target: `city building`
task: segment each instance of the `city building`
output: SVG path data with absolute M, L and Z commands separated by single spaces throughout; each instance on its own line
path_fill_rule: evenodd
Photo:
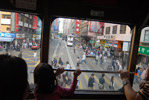
M 149 27 L 145 27 L 141 32 L 140 43 L 138 51 L 138 66 L 145 68 L 147 68 L 145 67 L 149 65 Z

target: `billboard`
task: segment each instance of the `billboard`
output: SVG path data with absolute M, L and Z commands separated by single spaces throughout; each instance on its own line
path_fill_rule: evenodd
M 41 34 L 42 26 L 42 22 L 38 16 L 37 21 L 37 25 L 36 34 Z
M 56 19 L 54 21 L 54 31 L 58 31 L 59 29 L 59 21 L 60 20 Z
M 89 32 L 93 32 L 99 34 L 99 35 L 103 35 L 104 27 L 104 23 L 103 22 L 89 21 Z

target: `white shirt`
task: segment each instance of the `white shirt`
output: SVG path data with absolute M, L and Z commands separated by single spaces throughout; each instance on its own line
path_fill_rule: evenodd
M 85 60 L 86 56 L 85 53 L 82 58 L 82 60 Z
M 34 57 L 37 57 L 37 53 L 34 53 Z
M 66 69 L 70 69 L 70 65 L 68 64 L 67 63 Z

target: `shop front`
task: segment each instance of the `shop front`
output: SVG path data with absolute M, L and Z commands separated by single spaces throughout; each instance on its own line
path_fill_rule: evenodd
M 139 46 L 138 53 L 138 64 L 140 67 L 145 68 L 148 66 L 149 66 L 149 47 L 147 46 Z
M 16 35 L 15 33 L 2 33 L 4 32 L 0 33 L 0 45 L 4 48 L 8 47 L 9 48 L 13 41 L 14 39 L 15 41 Z

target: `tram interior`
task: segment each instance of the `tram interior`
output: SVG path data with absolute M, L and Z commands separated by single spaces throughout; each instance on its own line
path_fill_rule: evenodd
M 57 77 L 58 82 L 62 87 L 69 88 L 72 81 L 73 71 L 78 68 L 82 70 L 82 72 L 78 79 L 77 87 L 74 96 L 68 97 L 63 97 L 62 100 L 83 100 L 88 99 L 93 100 L 126 100 L 122 83 L 118 70 L 123 69 L 127 70 L 134 73 L 137 69 L 143 71 L 149 64 L 149 52 L 148 54 L 149 46 L 149 2 L 140 0 L 136 1 L 132 1 L 124 0 L 126 1 L 114 0 L 78 0 L 74 1 L 64 0 L 53 0 L 42 0 L 5 0 L 0 3 L 0 54 L 5 54 L 7 53 L 14 56 L 19 56 L 20 53 L 22 53 L 22 58 L 27 62 L 28 68 L 28 80 L 30 85 L 31 93 L 27 100 L 34 100 L 33 92 L 34 88 L 34 81 L 33 76 L 34 68 L 41 62 L 47 63 L 51 65 L 55 69 L 59 67 L 64 67 L 66 71 L 62 75 Z M 140 76 L 136 77 L 131 73 L 130 81 L 132 86 L 135 91 L 138 91 L 139 89 Z M 88 87 L 89 80 L 94 73 L 95 84 L 93 88 Z M 100 87 L 100 79 L 103 75 L 104 82 L 104 87 Z M 53 65 L 55 59 L 59 62 L 60 58 L 63 63 L 61 64 Z M 83 62 L 82 60 L 84 53 L 86 56 L 86 62 Z M 72 35 L 71 39 L 69 41 L 68 35 Z M 114 85 L 110 86 L 112 81 L 114 81 Z M 36 58 L 33 56 L 36 52 Z M 78 60 L 80 62 L 78 66 L 77 64 Z

